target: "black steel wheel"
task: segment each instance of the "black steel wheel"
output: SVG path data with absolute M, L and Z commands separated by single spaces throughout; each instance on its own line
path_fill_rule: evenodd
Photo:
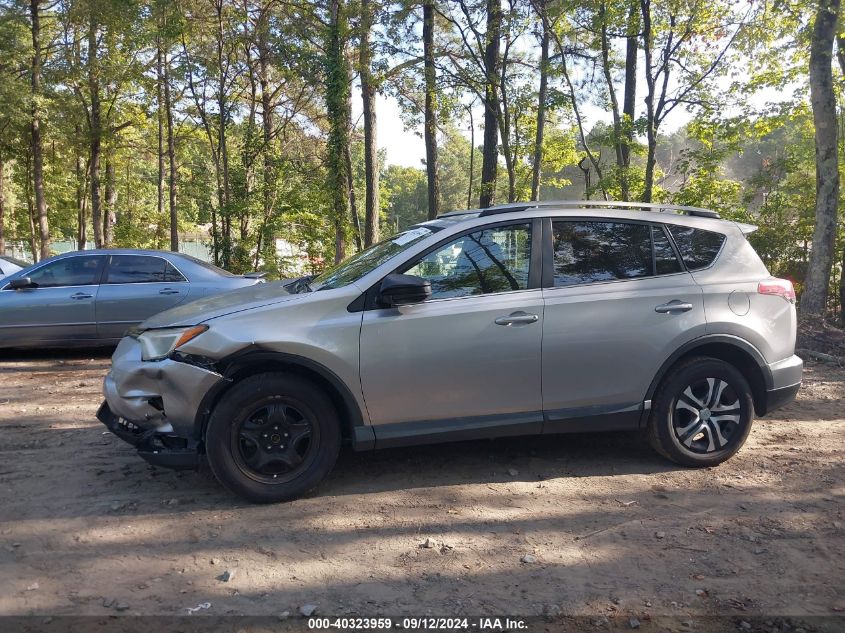
M 341 437 L 339 419 L 330 399 L 318 386 L 296 375 L 276 373 L 266 373 L 249 377 L 239 382 L 226 392 L 213 410 L 205 435 L 205 444 L 209 465 L 216 478 L 230 490 L 251 501 L 262 503 L 290 500 L 301 496 L 315 487 L 331 470 L 339 452 Z
M 249 476 L 266 483 L 282 483 L 293 479 L 308 467 L 319 449 L 319 426 L 314 423 L 308 408 L 291 399 L 278 396 L 270 396 L 267 402 L 260 405 L 241 419 L 240 423 L 233 425 L 232 440 L 236 445 L 232 450 L 239 467 Z

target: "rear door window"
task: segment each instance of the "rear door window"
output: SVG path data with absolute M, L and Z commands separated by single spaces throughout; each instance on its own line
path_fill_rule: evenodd
M 113 255 L 110 261 L 105 283 L 112 284 L 141 283 L 165 283 L 186 281 L 184 277 L 163 257 L 135 255 Z
M 689 270 L 697 270 L 706 268 L 714 262 L 721 249 L 726 238 L 723 234 L 690 227 L 675 225 L 667 225 L 670 232 L 677 246 L 684 263 Z
M 554 277 L 554 286 L 566 286 L 645 277 L 653 275 L 653 268 L 650 226 L 646 224 L 582 220 L 564 221 L 553 221 Z
M 677 273 L 683 271 L 682 266 L 663 228 L 659 226 L 652 226 L 652 234 L 655 262 L 655 275 L 661 275 Z

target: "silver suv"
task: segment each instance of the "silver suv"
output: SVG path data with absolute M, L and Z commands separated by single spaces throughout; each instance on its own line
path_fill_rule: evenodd
M 686 466 L 715 466 L 738 452 L 750 432 L 753 420 L 794 399 L 800 385 L 803 363 L 794 353 L 796 330 L 795 294 L 790 281 L 772 278 L 744 236 L 755 227 L 724 220 L 711 210 L 632 203 L 530 202 L 446 214 L 413 227 L 358 254 L 318 277 L 264 284 L 193 302 L 154 316 L 124 338 L 115 351 L 99 419 L 151 463 L 176 468 L 196 467 L 204 454 L 215 476 L 229 489 L 254 502 L 295 499 L 313 488 L 330 472 L 343 443 L 357 450 L 446 441 L 531 434 L 644 429 L 653 447 L 663 456 Z

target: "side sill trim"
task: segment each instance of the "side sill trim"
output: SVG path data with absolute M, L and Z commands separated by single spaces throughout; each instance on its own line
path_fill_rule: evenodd
M 524 413 L 466 417 L 457 419 L 431 420 L 382 424 L 372 427 L 375 434 L 375 448 L 382 448 L 478 439 L 489 439 L 497 437 L 538 434 L 542 432 L 543 418 L 542 411 Z
M 563 409 L 546 412 L 542 434 L 593 432 L 628 430 L 637 430 L 640 426 L 640 422 L 644 409 L 644 402 L 631 403 L 633 404 L 602 405 L 570 409 Z
M 383 424 L 372 427 L 359 427 L 355 429 L 355 450 L 376 449 L 446 442 L 514 436 L 523 436 L 544 434 L 581 433 L 638 429 L 647 403 L 640 402 L 632 404 L 588 407 L 556 410 L 548 412 L 533 412 L 439 420 L 429 420 Z M 366 433 L 372 431 L 373 437 Z

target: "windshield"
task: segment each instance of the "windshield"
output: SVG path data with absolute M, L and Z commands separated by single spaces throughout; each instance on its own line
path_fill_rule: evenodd
M 311 286 L 318 290 L 323 290 L 343 287 L 359 279 L 390 259 L 441 228 L 434 226 L 417 226 L 394 236 L 358 253 L 342 262 L 335 267 L 326 271 L 312 281 Z

